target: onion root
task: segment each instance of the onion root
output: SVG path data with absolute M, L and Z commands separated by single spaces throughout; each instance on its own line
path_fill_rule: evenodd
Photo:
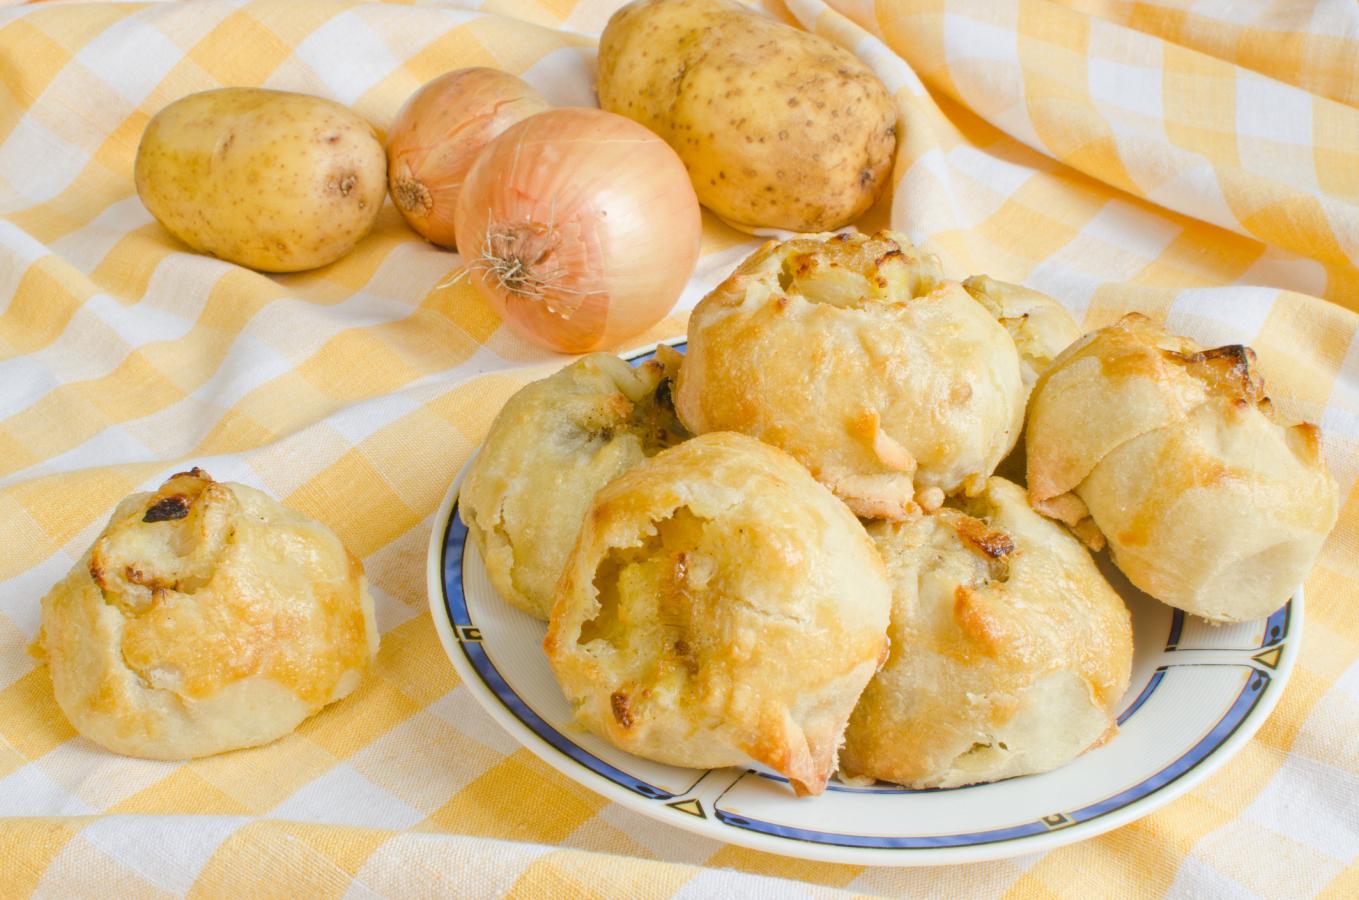
M 487 228 L 479 257 L 467 263 L 467 268 L 485 273 L 501 289 L 518 299 L 544 303 L 548 311 L 568 320 L 580 304 L 578 298 L 593 293 L 570 288 L 564 284 L 567 273 L 555 260 L 554 253 L 561 244 L 561 236 L 554 225 L 527 221 L 513 224 L 495 223 Z

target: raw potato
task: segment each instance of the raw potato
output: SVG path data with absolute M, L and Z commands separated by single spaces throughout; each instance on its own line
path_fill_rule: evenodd
M 600 42 L 598 88 L 601 107 L 638 121 L 665 139 L 685 162 L 701 203 L 742 231 L 770 227 L 809 232 L 832 230 L 852 221 L 868 209 L 889 177 L 896 144 L 896 109 L 885 87 L 857 57 L 823 38 L 751 12 L 732 0 L 640 0 L 620 9 L 609 21 Z
M 371 126 L 355 113 L 329 100 L 293 93 L 247 88 L 229 88 L 193 94 L 164 107 L 148 124 L 140 143 L 135 166 L 136 189 L 144 205 L 172 234 L 196 250 L 261 271 L 292 272 L 323 266 L 343 256 L 371 229 L 386 194 L 386 162 L 384 150 Z

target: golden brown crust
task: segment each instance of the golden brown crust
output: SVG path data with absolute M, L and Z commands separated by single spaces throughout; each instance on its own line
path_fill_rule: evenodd
M 785 453 L 740 435 L 714 432 L 665 451 L 619 477 L 598 492 L 560 582 L 544 649 L 579 721 L 623 750 L 670 764 L 704 768 L 760 762 L 788 777 L 799 793 L 820 793 L 834 767 L 837 747 L 854 702 L 885 654 L 889 596 L 881 561 L 858 520 Z
M 1141 315 L 1132 312 L 1113 325 L 1087 335 L 1067 349 L 1038 382 L 1027 418 L 1028 489 L 1035 508 L 1046 513 L 1045 503 L 1074 489 L 1111 449 L 1128 440 L 1182 418 L 1205 398 L 1204 384 L 1184 361 L 1202 348 L 1185 339 L 1167 334 Z M 1069 427 L 1065 420 L 1079 410 L 1080 428 Z
M 1015 343 L 997 321 L 954 283 L 941 281 L 937 261 L 889 232 L 872 235 L 820 235 L 767 244 L 739 266 L 733 275 L 700 302 L 690 318 L 688 354 L 677 381 L 676 408 L 682 421 L 695 433 L 732 429 L 787 450 L 862 517 L 898 518 L 918 512 L 915 491 L 933 488 L 948 492 L 978 488 L 1015 442 L 1022 422 L 1024 393 Z
M 1135 585 L 1169 604 L 1212 620 L 1239 621 L 1265 616 L 1280 606 L 1308 571 L 1338 514 L 1337 490 L 1319 451 L 1314 425 L 1283 426 L 1270 403 L 1252 350 L 1238 345 L 1208 349 L 1164 331 L 1140 315 L 1132 314 L 1088 336 L 1061 356 L 1040 380 L 1031 401 L 1026 442 L 1029 492 L 1036 509 L 1077 529 L 1090 544 L 1106 537 L 1117 564 Z
M 509 399 L 497 417 L 459 492 L 459 513 L 484 558 L 489 579 L 503 598 L 536 618 L 547 619 L 555 586 L 593 493 L 618 474 L 687 436 L 673 411 L 671 386 L 679 365 L 679 354 L 664 346 L 655 359 L 635 368 L 611 354 L 595 354 L 582 358 L 549 377 L 527 385 Z
M 1131 619 L 1121 599 L 1103 579 L 1089 555 L 1070 535 L 1030 510 L 1020 487 L 993 476 L 979 495 L 933 514 L 898 523 L 874 523 L 868 528 L 885 560 L 893 589 L 890 658 L 863 694 L 851 720 L 841 758 L 841 769 L 850 777 L 872 777 L 916 787 L 947 787 L 1045 771 L 1060 766 L 1100 739 L 1113 726 L 1113 708 L 1128 686 L 1132 655 Z
M 1241 345 L 1229 345 L 1191 352 L 1164 350 L 1166 356 L 1184 365 L 1189 372 L 1202 383 L 1206 392 L 1213 396 L 1224 398 L 1236 404 L 1247 404 L 1268 409 L 1269 399 L 1265 396 L 1263 379 L 1256 366 L 1256 355 L 1252 348 Z
M 374 655 L 378 638 L 362 566 L 326 527 L 281 507 L 269 497 L 246 486 L 216 482 L 198 468 L 172 476 L 155 494 L 136 494 L 122 502 L 88 554 L 43 600 L 42 650 L 50 665 L 57 700 L 77 731 L 116 752 L 153 758 L 185 758 L 265 743 L 291 731 L 304 718 L 352 691 Z
M 1069 312 L 1054 299 L 1042 293 L 1023 286 L 999 281 L 984 275 L 968 277 L 962 283 L 965 290 L 988 310 L 1010 334 L 1020 352 L 1024 385 L 1031 389 L 1039 377 L 1063 351 L 1082 336 L 1080 328 Z

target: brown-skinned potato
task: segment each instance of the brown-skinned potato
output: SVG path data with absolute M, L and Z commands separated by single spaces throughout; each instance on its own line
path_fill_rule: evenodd
M 196 250 L 264 272 L 293 272 L 323 266 L 346 254 L 371 228 L 386 194 L 386 154 L 371 126 L 354 112 L 332 101 L 300 94 L 251 88 L 228 88 L 189 95 L 165 107 L 149 122 L 139 146 L 135 167 L 136 191 L 147 209 L 176 237 Z
M 638 0 L 619 10 L 609 21 L 600 42 L 598 92 L 602 108 L 636 120 L 667 140 L 685 163 L 701 203 L 738 229 L 777 228 L 807 232 L 829 231 L 850 223 L 869 208 L 889 179 L 896 143 L 896 108 L 886 88 L 858 58 L 830 41 L 757 14 L 733 0 Z

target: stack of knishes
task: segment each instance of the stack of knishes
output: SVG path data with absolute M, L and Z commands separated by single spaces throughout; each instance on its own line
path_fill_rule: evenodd
M 579 723 L 624 750 L 666 764 L 704 768 L 759 763 L 788 778 L 799 795 L 822 793 L 832 773 L 852 782 L 879 779 L 917 788 L 957 786 L 1052 770 L 1113 735 L 1115 706 L 1128 687 L 1133 649 L 1130 615 L 1089 554 L 1104 547 L 1134 586 L 1175 607 L 1219 623 L 1259 618 L 1282 605 L 1310 568 L 1337 516 L 1337 489 L 1323 462 L 1315 426 L 1279 422 L 1249 347 L 1205 349 L 1134 314 L 1083 337 L 1067 312 L 1049 296 L 984 277 L 946 281 L 936 259 L 888 232 L 872 235 L 818 235 L 765 244 L 692 311 L 686 356 L 664 346 L 639 368 L 609 354 L 590 355 L 516 393 L 499 414 L 460 491 L 459 508 L 498 592 L 507 602 L 549 623 L 544 650 Z M 994 473 L 999 467 L 1027 480 L 1027 489 Z M 1011 454 L 1024 432 L 1025 460 Z

